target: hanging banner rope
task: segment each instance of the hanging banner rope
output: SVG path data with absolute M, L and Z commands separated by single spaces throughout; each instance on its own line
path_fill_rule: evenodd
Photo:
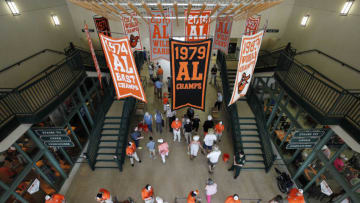
M 164 59 L 169 61 L 169 57 L 170 53 L 169 48 L 169 39 L 172 35 L 173 29 L 173 24 L 172 20 L 167 17 L 169 17 L 173 16 L 173 12 L 170 8 L 169 12 L 165 12 L 164 14 L 166 18 L 153 18 L 156 17 L 160 17 L 162 16 L 161 11 L 152 11 L 153 17 L 150 21 L 149 28 L 150 39 L 151 51 L 150 50 L 151 56 L 151 60 Z
M 230 101 L 229 106 L 237 101 L 240 97 L 245 96 L 250 84 L 258 56 L 258 53 L 260 49 L 263 35 L 264 31 L 261 31 L 253 35 L 248 36 L 243 34 L 242 39 L 240 53 L 238 65 L 237 74 L 234 85 L 232 96 Z
M 142 101 L 147 102 L 141 82 L 137 70 L 135 62 L 130 46 L 129 40 L 125 37 L 116 39 L 112 38 L 100 33 L 99 36 L 101 40 L 101 44 L 103 48 L 105 56 L 114 84 L 118 100 L 125 97 L 132 96 Z
M 107 18 L 103 17 L 96 17 L 92 18 L 94 19 L 94 24 L 95 22 L 96 30 L 99 32 L 97 33 L 101 33 L 107 36 L 111 37 L 111 33 L 109 23 Z
M 139 23 L 137 19 L 132 17 L 133 16 L 136 16 L 136 13 L 134 12 L 131 13 L 132 16 L 127 16 L 129 15 L 124 14 L 123 17 L 122 21 L 123 29 L 125 33 L 128 37 L 130 44 L 130 45 L 133 50 L 137 50 L 141 51 L 143 49 L 140 37 Z
M 210 10 L 204 10 L 201 15 L 202 16 L 199 16 L 201 11 L 199 10 L 190 10 L 190 12 L 188 15 L 187 11 L 189 10 L 185 9 L 185 16 L 188 16 L 185 21 L 185 41 L 196 41 L 204 39 L 207 39 L 209 34 L 210 34 L 210 24 L 208 20 L 209 16 L 211 12 Z
M 260 25 L 261 16 L 256 17 L 258 18 L 251 17 L 247 18 L 246 23 L 245 30 L 245 34 L 248 35 L 255 35 L 253 34 L 257 33 L 259 25 Z
M 231 32 L 233 19 L 232 17 L 219 17 L 216 22 L 216 26 L 214 42 L 214 49 L 216 50 L 220 50 L 224 52 L 226 55 L 228 52 L 228 44 L 229 46 Z
M 95 68 L 97 72 L 98 77 L 100 84 L 101 88 L 103 88 L 102 83 L 102 79 L 101 81 L 102 75 L 100 69 L 93 46 L 91 38 L 89 32 L 88 26 L 86 23 L 84 29 L 87 36 L 88 43 L 90 48 L 90 50 L 93 60 Z
M 189 106 L 205 111 L 205 106 L 206 90 L 208 70 L 210 62 L 212 43 L 212 39 L 194 42 L 186 42 L 170 39 L 170 61 L 172 81 L 172 93 L 173 97 L 172 102 L 172 109 L 176 110 L 188 106 Z

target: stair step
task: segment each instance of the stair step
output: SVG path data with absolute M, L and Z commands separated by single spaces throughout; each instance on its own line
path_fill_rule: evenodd
M 246 160 L 246 162 L 259 163 L 263 163 L 265 161 L 261 160 Z
M 255 128 L 251 128 L 247 129 L 240 129 L 240 131 L 257 131 L 257 129 Z
M 101 134 L 101 136 L 118 136 L 120 134 Z
M 115 162 L 118 160 L 112 159 L 96 159 L 96 162 Z
M 251 119 L 255 120 L 255 117 L 239 117 L 239 119 Z
M 257 149 L 261 150 L 263 148 L 259 147 L 243 147 L 243 149 Z M 246 154 L 246 153 L 245 152 L 245 154 Z
M 245 153 L 246 156 L 263 156 L 263 154 L 257 153 L 247 153 L 249 154 Z
M 242 141 L 244 143 L 259 143 L 260 145 L 260 141 L 246 140 Z
M 111 156 L 116 155 L 115 151 L 114 153 L 110 153 L 100 152 L 102 153 L 97 153 L 97 155 L 113 155 Z
M 243 167 L 242 170 L 265 170 L 265 167 Z
M 100 140 L 100 142 L 105 142 L 110 143 L 117 142 L 117 138 L 116 140 Z
M 101 162 L 96 162 L 95 167 L 96 168 L 110 168 L 114 167 L 118 168 L 118 163 L 114 161 L 99 161 Z
M 107 166 L 109 167 L 105 166 L 95 166 L 96 169 L 116 169 L 120 168 L 116 166 Z
M 118 140 L 118 136 L 103 136 L 103 138 L 102 136 L 100 140 L 103 141 L 110 140 L 117 141 Z
M 259 135 L 257 134 L 241 134 L 241 137 L 259 137 Z
M 109 122 L 105 121 L 104 124 L 105 125 L 114 125 L 121 124 L 121 122 Z
M 98 146 L 99 149 L 116 149 L 116 146 Z
M 120 128 L 103 128 L 100 130 L 120 130 Z
M 106 116 L 105 119 L 120 119 L 123 117 L 119 116 Z
M 239 122 L 240 126 L 243 125 L 256 125 L 256 122 L 252 123 L 243 123 Z

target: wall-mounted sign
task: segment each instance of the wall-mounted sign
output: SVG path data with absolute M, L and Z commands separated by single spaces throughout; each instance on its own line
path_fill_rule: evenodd
M 305 138 L 297 137 L 293 137 L 292 139 L 291 137 L 290 143 L 293 144 L 311 143 L 316 143 L 319 139 L 320 138 L 312 137 L 307 138 L 303 137 Z
M 210 34 L 210 21 L 209 16 L 211 12 L 210 10 L 204 10 L 201 16 L 199 16 L 200 14 L 200 10 L 191 10 L 189 14 L 189 16 L 187 8 L 186 10 L 185 8 L 184 15 L 189 17 L 185 20 L 185 41 L 196 41 L 200 40 L 207 39 Z
M 210 62 L 212 39 L 193 42 L 186 42 L 170 39 L 170 54 L 171 52 L 170 60 L 171 74 L 173 83 L 172 85 L 173 89 L 172 109 L 176 110 L 188 106 L 205 111 L 206 86 L 207 82 L 208 69 Z
M 312 129 L 308 130 L 299 130 L 295 132 L 293 137 L 295 138 L 296 137 L 319 137 L 321 136 L 326 132 L 322 129 Z
M 291 139 L 289 144 L 286 147 L 286 149 L 298 149 L 313 148 L 320 139 L 320 137 L 326 132 L 322 129 L 311 129 L 309 130 L 299 130 L 295 132 Z
M 269 33 L 278 33 L 279 31 L 279 29 L 266 29 L 266 32 Z
M 69 136 L 67 136 L 67 132 L 64 129 L 60 128 L 39 128 L 34 130 L 35 133 L 35 135 L 36 133 L 46 146 L 51 147 L 74 147 L 74 144 Z
M 286 148 L 287 149 L 302 149 L 313 148 L 315 145 L 315 143 L 309 144 L 304 143 L 306 144 L 291 144 L 291 143 L 287 145 Z

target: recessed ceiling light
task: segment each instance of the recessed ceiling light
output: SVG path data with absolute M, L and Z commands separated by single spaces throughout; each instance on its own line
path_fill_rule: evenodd
M 60 22 L 58 16 L 54 15 L 51 16 L 51 17 L 55 26 L 61 25 L 60 24 Z
M 346 1 L 340 13 L 342 15 L 346 16 L 349 12 L 350 9 L 354 2 L 354 0 L 349 0 L 347 1 Z
M 309 15 L 305 15 L 305 17 L 304 15 L 301 22 L 301 26 L 304 26 L 304 28 L 307 24 L 308 20 L 310 16 Z
M 14 16 L 19 15 L 20 15 L 19 11 L 15 3 L 11 0 L 6 0 L 6 2 L 11 11 Z

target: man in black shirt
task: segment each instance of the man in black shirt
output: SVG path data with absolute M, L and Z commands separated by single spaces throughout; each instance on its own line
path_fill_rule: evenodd
M 196 129 L 196 132 L 198 132 L 199 124 L 200 124 L 200 120 L 198 115 L 195 115 L 195 117 L 192 121 L 192 126 L 195 131 Z
M 192 107 L 189 107 L 187 110 L 187 115 L 190 120 L 193 120 L 194 116 L 194 111 Z
M 208 117 L 208 120 L 204 122 L 203 127 L 205 136 L 207 134 L 208 130 L 208 129 L 213 128 L 214 128 L 214 122 L 212 121 L 212 117 L 210 114 Z
M 214 64 L 213 68 L 211 70 L 211 74 L 210 85 L 214 79 L 214 84 L 216 87 L 216 80 L 217 68 L 215 64 Z
M 192 129 L 192 125 L 189 118 L 186 119 L 186 124 L 184 126 L 184 135 L 186 140 L 188 144 L 190 144 L 192 135 L 192 132 L 191 134 L 193 127 Z
M 233 171 L 235 168 L 235 174 L 234 179 L 235 179 L 239 176 L 240 172 L 246 161 L 245 155 L 243 151 L 241 151 L 236 155 L 234 157 L 234 161 L 232 167 L 227 170 L 229 171 Z

